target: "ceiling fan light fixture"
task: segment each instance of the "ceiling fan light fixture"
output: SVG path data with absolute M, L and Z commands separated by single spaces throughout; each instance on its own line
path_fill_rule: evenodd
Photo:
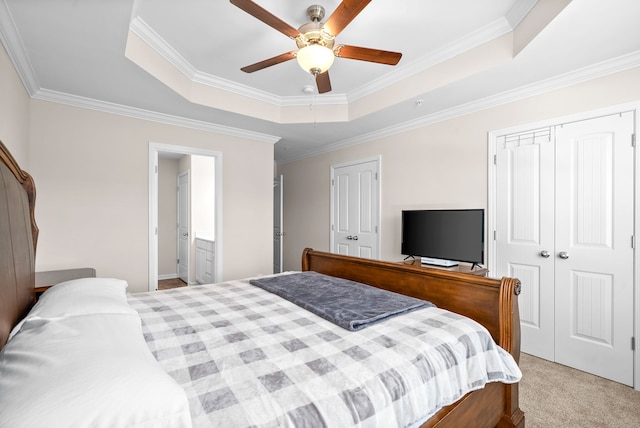
M 296 55 L 297 62 L 303 70 L 312 74 L 315 75 L 326 72 L 333 64 L 335 56 L 332 50 L 324 46 L 317 44 L 310 44 L 299 49 Z
M 313 5 L 307 8 L 307 15 L 310 21 L 296 29 L 261 7 L 252 0 L 229 0 L 233 4 L 259 20 L 295 41 L 299 51 L 290 51 L 268 59 L 241 68 L 245 73 L 250 73 L 291 60 L 295 58 L 302 69 L 314 76 L 317 89 L 319 94 L 329 93 L 332 89 L 328 71 L 337 57 L 382 64 L 396 65 L 402 57 L 401 53 L 348 45 L 342 45 L 335 46 L 335 37 L 342 32 L 349 23 L 369 4 L 372 0 L 342 0 L 326 22 L 321 22 L 325 15 L 324 7 L 320 5 Z

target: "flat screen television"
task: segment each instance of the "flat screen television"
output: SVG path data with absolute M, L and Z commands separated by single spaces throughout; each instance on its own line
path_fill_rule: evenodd
M 421 257 L 422 263 L 444 266 L 454 266 L 461 262 L 466 262 L 474 264 L 484 264 L 484 209 L 447 209 L 443 210 L 402 210 L 402 238 L 401 253 L 408 256 Z

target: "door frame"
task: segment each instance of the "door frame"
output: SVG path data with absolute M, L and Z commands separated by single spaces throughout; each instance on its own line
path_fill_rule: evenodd
M 376 181 L 376 188 L 378 199 L 375 209 L 377 210 L 377 231 L 375 239 L 377 248 L 376 249 L 376 259 L 380 259 L 381 255 L 381 237 L 382 233 L 381 218 L 381 208 L 382 204 L 381 185 L 381 155 L 376 155 L 378 156 L 369 157 L 356 160 L 338 163 L 330 166 L 330 224 L 329 228 L 330 238 L 330 252 L 334 252 L 335 236 L 335 232 L 333 228 L 335 224 L 335 206 L 334 202 L 335 192 L 335 186 L 331 185 L 335 179 L 335 172 L 337 168 L 347 167 L 363 163 L 376 162 L 376 173 L 378 174 L 378 178 Z
M 549 119 L 533 123 L 488 132 L 488 152 L 487 167 L 488 177 L 487 202 L 488 206 L 487 221 L 488 238 L 487 242 L 488 266 L 489 272 L 496 271 L 496 246 L 495 242 L 496 220 L 496 206 L 497 202 L 496 187 L 497 186 L 495 160 L 497 152 L 497 140 L 499 136 L 507 134 L 524 132 L 528 130 L 555 126 L 572 122 L 581 121 L 624 112 L 632 111 L 634 115 L 636 142 L 637 146 L 640 120 L 640 101 L 630 103 L 626 103 Z M 640 307 L 640 263 L 639 248 L 640 235 L 638 227 L 640 226 L 640 209 L 636 209 L 634 215 L 634 222 L 633 226 L 635 242 L 633 261 L 634 314 L 636 315 L 633 321 L 635 343 L 634 358 L 634 389 L 640 392 L 640 318 L 637 314 Z M 636 208 L 640 199 L 640 175 L 638 170 L 639 162 L 638 147 L 634 152 L 634 195 Z
M 216 265 L 214 282 L 222 281 L 223 275 L 223 180 L 223 156 L 222 152 L 185 146 L 169 145 L 150 141 L 148 151 L 149 155 L 148 160 L 149 203 L 148 240 L 148 291 L 157 291 L 158 275 L 158 181 L 157 169 L 158 165 L 158 152 L 166 152 L 187 155 L 207 156 L 215 158 L 215 243 Z
M 277 242 L 277 247 L 279 262 L 278 272 L 276 272 L 274 268 L 274 274 L 283 272 L 283 240 L 284 234 L 283 229 L 284 225 L 283 218 L 283 175 L 279 173 L 274 179 L 274 228 L 273 232 L 274 246 L 274 261 L 276 256 L 275 252 Z M 276 233 L 276 219 L 279 219 L 278 229 Z M 277 190 L 278 188 L 277 199 L 275 190 L 277 186 Z M 275 269 L 275 262 L 274 267 Z

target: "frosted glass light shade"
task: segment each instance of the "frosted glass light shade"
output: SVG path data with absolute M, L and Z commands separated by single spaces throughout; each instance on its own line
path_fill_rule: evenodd
M 330 68 L 334 61 L 335 57 L 332 50 L 324 46 L 316 44 L 310 44 L 299 49 L 296 56 L 298 63 L 303 70 L 312 74 L 317 74 L 325 72 Z

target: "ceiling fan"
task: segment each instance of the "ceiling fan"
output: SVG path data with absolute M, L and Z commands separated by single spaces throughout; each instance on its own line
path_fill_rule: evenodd
M 234 5 L 280 32 L 295 40 L 298 47 L 298 51 L 290 51 L 245 67 L 240 69 L 246 73 L 250 73 L 296 58 L 300 66 L 315 77 L 319 94 L 331 91 L 331 85 L 328 70 L 333 63 L 335 57 L 359 60 L 390 65 L 396 65 L 402 57 L 401 53 L 340 44 L 335 45 L 335 38 L 372 0 L 343 0 L 326 22 L 321 22 L 325 15 L 325 9 L 319 5 L 310 6 L 307 10 L 307 15 L 311 21 L 296 29 L 269 12 L 251 0 L 229 0 Z

